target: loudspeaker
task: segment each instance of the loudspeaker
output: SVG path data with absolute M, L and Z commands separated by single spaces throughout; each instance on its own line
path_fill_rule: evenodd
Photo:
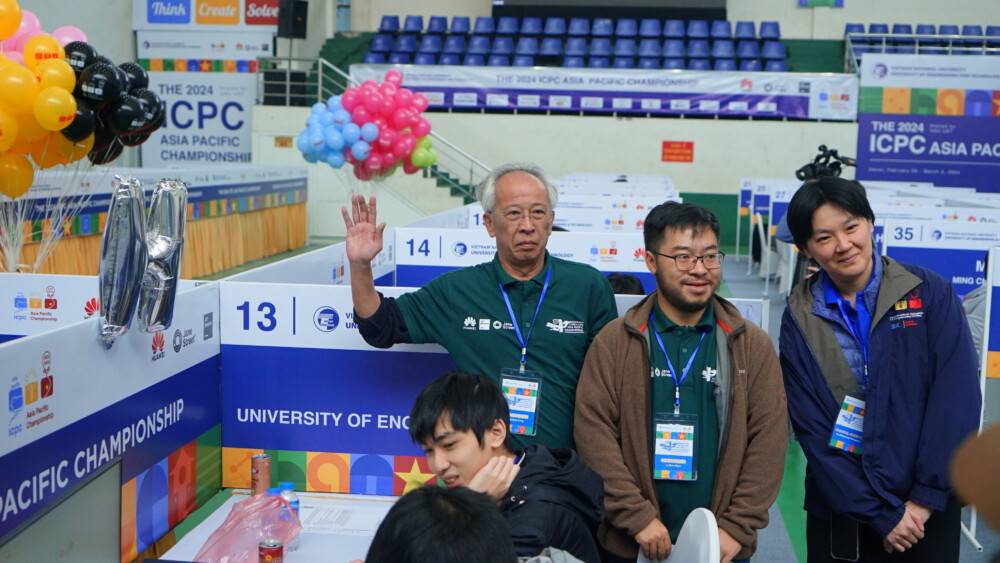
M 308 1 L 304 0 L 279 0 L 279 7 L 277 37 L 285 37 L 302 39 L 306 38 L 306 22 L 308 10 Z

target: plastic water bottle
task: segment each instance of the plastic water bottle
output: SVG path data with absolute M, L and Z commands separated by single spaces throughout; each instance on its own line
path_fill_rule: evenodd
M 274 535 L 276 525 L 278 524 L 279 515 L 274 513 L 271 511 L 267 511 L 261 514 L 260 526 L 261 530 L 260 532 L 262 539 L 282 539 Z M 267 497 L 281 497 L 280 489 L 273 487 L 267 489 L 265 493 Z
M 289 504 L 291 509 L 297 517 L 300 517 L 300 502 L 298 497 L 294 490 L 294 482 L 282 482 L 280 485 L 280 494 Z M 291 542 L 288 548 L 289 551 L 293 551 L 297 549 L 299 545 L 299 538 L 297 534 L 296 536 Z

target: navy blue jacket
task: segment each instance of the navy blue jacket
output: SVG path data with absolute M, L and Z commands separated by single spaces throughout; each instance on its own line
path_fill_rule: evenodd
M 822 283 L 822 274 L 795 286 L 783 315 L 779 349 L 791 422 L 808 461 L 806 476 L 806 511 L 815 516 L 827 520 L 831 511 L 870 526 L 885 537 L 901 521 L 907 499 L 937 511 L 943 511 L 953 493 L 948 477 L 948 465 L 961 439 L 978 430 L 982 401 L 978 376 L 978 360 L 960 301 L 948 281 L 928 269 L 882 257 L 883 267 L 870 334 L 867 390 L 861 456 L 828 446 L 843 396 L 857 393 L 857 384 L 832 327 L 838 320 L 812 292 L 813 284 Z

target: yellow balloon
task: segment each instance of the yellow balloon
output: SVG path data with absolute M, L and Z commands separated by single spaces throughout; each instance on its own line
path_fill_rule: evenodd
M 57 87 L 50 87 L 38 93 L 34 103 L 34 115 L 40 125 L 48 131 L 58 131 L 65 128 L 74 120 L 77 108 L 76 100 L 70 92 Z
M 50 87 L 57 87 L 67 91 L 72 92 L 76 84 L 76 76 L 73 69 L 68 63 L 63 60 L 47 60 L 40 63 L 35 67 L 34 72 L 39 84 L 40 91 Z
M 18 3 L 14 0 L 0 0 L 0 40 L 8 39 L 14 35 L 19 28 L 21 21 L 21 9 Z
M 14 64 L 0 69 L 0 109 L 5 109 L 13 113 L 18 113 L 31 110 L 34 99 L 38 92 L 37 80 L 32 72 L 22 65 Z
M 8 152 L 0 156 L 0 192 L 13 199 L 24 195 L 32 186 L 34 172 L 31 163 L 25 156 Z
M 23 50 L 24 64 L 30 70 L 34 70 L 38 64 L 47 60 L 65 60 L 65 51 L 59 41 L 50 35 L 42 34 L 33 37 L 26 42 Z
M 0 69 L 6 68 L 8 66 L 12 65 L 16 63 L 8 58 L 2 53 L 0 53 Z
M 19 135 L 14 141 L 8 151 L 20 155 L 25 155 L 30 153 L 32 141 L 26 139 L 23 135 Z
M 5 111 L 0 108 L 0 153 L 9 150 L 16 140 L 18 136 L 18 122 L 16 117 Z
M 40 139 L 49 132 L 40 125 L 35 117 L 33 109 L 26 112 L 17 114 L 16 117 L 18 121 L 19 129 L 19 136 L 30 142 L 36 141 Z
M 59 152 L 52 140 L 52 133 L 48 133 L 44 138 L 32 143 L 31 157 L 35 164 L 40 169 L 46 169 L 65 162 L 65 158 Z
M 78 142 L 71 141 L 61 134 L 53 135 L 53 141 L 60 154 L 70 162 L 74 162 L 83 158 L 93 149 L 95 139 L 95 135 L 92 133 L 83 140 Z

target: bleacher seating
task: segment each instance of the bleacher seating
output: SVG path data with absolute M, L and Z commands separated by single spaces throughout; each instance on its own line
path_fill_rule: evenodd
M 637 52 L 636 44 L 634 39 L 619 39 L 615 42 L 613 55 L 616 57 L 635 57 Z
M 642 58 L 658 58 L 661 54 L 661 45 L 658 39 L 645 38 L 640 40 L 638 47 L 638 56 Z
M 737 66 L 735 60 L 731 59 L 723 59 L 719 58 L 714 60 L 713 66 L 713 70 L 720 71 L 733 71 L 737 70 Z
M 555 37 L 545 37 L 542 41 L 540 48 L 539 54 L 548 57 L 557 57 L 562 55 L 562 39 Z
M 451 65 L 456 66 L 462 64 L 462 59 L 460 54 L 445 53 L 440 56 L 439 61 L 439 65 Z
M 424 35 L 421 40 L 418 49 L 418 53 L 435 55 L 440 53 L 442 49 L 442 37 L 439 35 Z
M 529 55 L 516 55 L 513 60 L 513 67 L 531 67 L 535 66 L 534 57 Z
M 495 55 L 504 55 L 508 56 L 514 54 L 514 46 L 513 39 L 508 36 L 498 36 L 494 38 L 490 54 Z
M 423 17 L 415 15 L 407 15 L 404 20 L 403 29 L 403 33 L 414 34 L 422 33 L 423 29 Z
M 662 32 L 662 25 L 659 19 L 647 19 L 642 19 L 639 25 L 639 36 L 643 38 L 647 38 L 660 39 Z
M 644 57 L 646 58 L 640 58 L 638 64 L 638 68 L 643 69 L 660 69 L 660 60 L 658 57 L 652 58 Z
M 378 53 L 370 51 L 371 52 L 366 53 L 362 63 L 367 64 L 383 64 L 386 62 L 384 53 Z
M 709 36 L 709 31 L 708 22 L 705 20 L 689 20 L 687 23 L 687 37 L 691 39 L 707 39 Z
M 382 34 L 378 34 L 373 37 L 369 50 L 375 53 L 385 53 L 392 52 L 394 48 L 394 41 L 390 35 Z
M 465 55 L 463 59 L 463 66 L 485 66 L 485 59 L 484 55 L 480 54 L 472 54 L 470 53 Z
M 473 30 L 473 33 L 477 35 L 491 35 L 495 32 L 493 18 L 480 16 L 476 18 Z
M 745 59 L 739 61 L 739 71 L 761 71 L 761 65 L 759 59 Z
M 686 51 L 684 41 L 680 39 L 668 39 L 664 40 L 662 53 L 665 58 L 681 58 L 685 57 Z
M 669 19 L 664 22 L 663 35 L 665 38 L 678 39 L 682 39 L 686 37 L 686 29 L 685 22 L 682 20 Z
M 508 56 L 506 55 L 491 54 L 488 59 L 487 66 L 495 67 L 498 66 L 510 66 L 510 61 Z
M 688 70 L 707 71 L 711 69 L 710 63 L 708 59 L 689 59 L 687 67 Z
M 781 38 L 780 26 L 777 21 L 762 21 L 760 24 L 759 38 L 765 40 L 776 40 Z
M 399 17 L 396 15 L 387 15 L 382 17 L 378 31 L 381 33 L 395 33 L 399 31 Z
M 572 37 L 567 40 L 565 46 L 565 56 L 586 56 L 588 53 L 587 42 L 586 38 Z
M 866 31 L 864 23 L 850 23 L 845 25 L 845 38 L 849 39 L 855 56 L 860 60 L 861 55 L 871 53 L 917 54 L 936 55 L 1000 55 L 1000 40 L 990 40 L 991 36 L 1000 37 L 1000 26 L 985 26 L 974 24 L 957 25 L 953 24 L 918 24 L 914 26 L 908 23 L 869 23 Z
M 735 30 L 735 38 L 738 40 L 756 40 L 756 27 L 753 21 L 738 21 Z
M 711 57 L 718 59 L 732 59 L 735 55 L 735 49 L 732 40 L 728 39 L 717 39 L 712 43 Z
M 522 36 L 518 40 L 515 50 L 515 55 L 528 56 L 533 56 L 539 53 L 538 45 L 538 41 L 536 37 L 526 37 Z M 528 66 L 534 66 L 533 65 L 526 65 Z
M 591 56 L 604 57 L 610 56 L 612 52 L 611 39 L 604 37 L 596 37 L 590 42 L 589 53 Z
M 448 32 L 447 18 L 442 16 L 431 16 L 428 21 L 426 32 L 432 34 L 442 35 Z
M 613 59 L 612 66 L 613 68 L 626 69 L 630 69 L 635 68 L 635 59 L 632 57 L 616 57 Z
M 731 23 L 727 20 L 716 20 L 712 22 L 710 33 L 712 39 L 731 39 L 733 35 Z
M 609 68 L 610 64 L 610 59 L 607 57 L 590 57 L 588 61 L 588 68 Z
M 437 61 L 435 55 L 430 53 L 420 53 L 418 52 L 413 60 L 413 64 L 422 65 L 433 65 L 437 64 Z
M 388 60 L 389 64 L 410 64 L 411 60 L 409 53 L 393 52 L 395 53 L 391 53 Z
M 581 68 L 585 66 L 584 57 L 580 56 L 566 56 L 563 62 L 563 66 L 569 68 Z
M 617 21 L 615 29 L 615 36 L 621 38 L 633 38 L 637 36 L 638 32 L 638 26 L 635 19 L 628 18 L 624 18 Z
M 525 36 L 537 36 L 542 34 L 542 20 L 538 17 L 524 17 L 521 23 L 520 30 L 520 35 Z
M 459 35 L 451 35 L 445 38 L 443 48 L 443 53 L 448 54 L 463 55 L 466 51 L 466 37 Z
M 470 38 L 466 53 L 474 55 L 485 55 L 490 53 L 490 42 L 489 37 L 482 35 L 474 35 Z
M 400 35 L 397 39 L 394 51 L 395 53 L 411 54 L 417 52 L 417 40 L 415 35 Z
M 517 34 L 519 28 L 517 18 L 513 17 L 500 17 L 497 23 L 495 33 L 498 35 L 513 35 Z
M 567 32 L 568 35 L 576 37 L 584 37 L 590 35 L 590 21 L 585 18 L 571 18 Z
M 545 36 L 562 36 L 566 34 L 566 23 L 564 18 L 551 17 L 546 19 L 545 26 L 543 32 Z
M 470 18 L 465 16 L 456 16 L 452 18 L 451 29 L 450 28 L 451 34 L 469 34 L 471 29 L 470 22 Z
M 685 69 L 685 62 L 683 58 L 664 58 L 663 69 Z
M 707 59 L 710 54 L 709 43 L 707 39 L 691 39 L 687 45 L 687 56 L 691 59 Z
M 594 18 L 591 29 L 591 35 L 594 37 L 608 37 L 612 36 L 614 29 L 613 21 L 609 18 Z

